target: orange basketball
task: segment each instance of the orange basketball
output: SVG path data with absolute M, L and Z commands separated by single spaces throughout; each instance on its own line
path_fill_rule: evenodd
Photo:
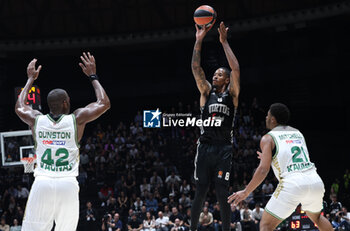
M 194 20 L 197 25 L 209 27 L 215 23 L 216 17 L 217 16 L 216 12 L 211 6 L 207 5 L 202 5 L 195 10 L 194 15 Z

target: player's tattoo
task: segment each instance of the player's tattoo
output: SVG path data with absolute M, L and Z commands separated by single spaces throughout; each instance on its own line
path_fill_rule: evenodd
M 196 41 L 193 51 L 192 60 L 191 65 L 193 74 L 198 87 L 201 92 L 205 92 L 209 90 L 210 87 L 209 84 L 206 79 L 205 74 L 201 66 L 200 67 L 201 57 L 201 41 Z
M 195 44 L 193 51 L 192 60 L 192 66 L 199 67 L 200 67 L 201 55 L 201 43 L 200 41 L 196 41 Z

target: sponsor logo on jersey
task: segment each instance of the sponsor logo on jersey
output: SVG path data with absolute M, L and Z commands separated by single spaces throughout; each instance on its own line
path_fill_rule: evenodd
M 285 140 L 286 144 L 302 144 L 302 141 L 298 140 Z
M 56 140 L 43 140 L 42 143 L 46 145 L 65 145 L 66 143 L 66 141 Z
M 224 172 L 220 171 L 218 173 L 218 178 L 221 179 L 223 175 L 223 173 Z

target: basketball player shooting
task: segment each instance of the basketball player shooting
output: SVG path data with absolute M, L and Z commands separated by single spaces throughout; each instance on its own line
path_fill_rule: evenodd
M 37 60 L 33 59 L 29 64 L 27 68 L 28 80 L 16 103 L 15 111 L 21 120 L 30 126 L 35 142 L 35 152 L 37 156 L 37 166 L 34 171 L 34 175 L 35 179 L 29 196 L 23 221 L 22 231 L 50 231 L 55 221 L 55 231 L 72 231 L 76 230 L 79 216 L 79 188 L 77 180 L 79 164 L 79 142 L 82 137 L 86 123 L 90 122 L 96 119 L 110 108 L 110 101 L 105 91 L 99 82 L 96 73 L 95 57 L 89 53 L 84 53 L 79 64 L 85 74 L 90 80 L 95 91 L 97 101 L 90 104 L 83 108 L 79 108 L 70 115 L 70 99 L 66 91 L 62 89 L 55 89 L 49 92 L 47 97 L 47 101 L 50 112 L 46 116 L 26 105 L 28 92 L 34 82 L 38 77 L 42 66 L 35 67 Z
M 227 60 L 232 71 L 225 67 L 221 67 L 216 70 L 212 78 L 212 85 L 207 80 L 205 74 L 200 64 L 201 60 L 201 48 L 204 37 L 211 28 L 203 27 L 199 28 L 196 24 L 196 41 L 194 47 L 191 67 L 198 88 L 200 92 L 200 103 L 202 119 L 210 118 L 222 121 L 220 127 L 203 127 L 201 130 L 201 135 L 198 141 L 197 153 L 195 159 L 195 165 L 194 176 L 196 183 L 196 190 L 194 199 L 191 210 L 191 231 L 197 230 L 199 217 L 211 180 L 215 179 L 215 183 L 216 195 L 221 207 L 222 231 L 230 231 L 230 206 L 225 199 L 229 196 L 228 187 L 231 168 L 232 152 L 232 140 L 234 116 L 238 105 L 238 98 L 240 91 L 240 72 L 238 62 L 227 40 L 227 33 L 228 29 L 222 21 L 218 29 L 219 35 L 219 39 L 223 47 Z
M 320 231 L 333 231 L 331 223 L 320 213 L 323 207 L 324 185 L 316 170 L 314 163 L 311 162 L 305 140 L 303 134 L 298 130 L 287 125 L 290 115 L 289 109 L 283 104 L 276 103 L 271 105 L 266 117 L 266 127 L 272 130 L 262 137 L 260 144 L 262 152 L 257 152 L 261 160 L 259 165 L 254 174 L 252 179 L 244 190 L 235 193 L 228 197 L 228 203 L 232 202 L 236 205 L 243 200 L 260 185 L 267 175 L 271 165 L 274 173 L 279 182 L 279 184 L 266 206 L 260 222 L 260 231 L 273 231 L 278 224 L 291 215 L 300 203 L 310 219 L 317 224 Z

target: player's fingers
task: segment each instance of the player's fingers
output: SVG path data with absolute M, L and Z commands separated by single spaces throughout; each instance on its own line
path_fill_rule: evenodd
M 220 24 L 220 28 L 222 31 L 225 27 L 224 22 L 221 22 Z
M 257 152 L 257 156 L 258 154 L 257 158 L 260 159 L 261 159 L 261 157 L 262 153 L 258 151 Z
M 206 33 L 207 32 L 215 25 L 213 24 L 209 27 L 204 26 L 205 28 Z
M 88 62 L 89 62 L 89 59 L 85 52 L 83 52 L 84 59 Z
M 221 23 L 219 29 L 221 34 L 223 34 L 225 32 L 225 28 Z
M 35 66 L 36 61 L 35 57 L 28 65 L 28 67 L 32 67 Z
M 236 193 L 231 194 L 228 198 L 228 201 L 230 204 L 235 197 Z
M 79 65 L 82 69 L 83 71 L 87 68 L 83 65 L 85 64 L 79 63 Z
M 88 57 L 91 62 L 92 60 L 92 54 L 91 56 L 90 52 L 86 53 L 88 54 Z
M 37 70 L 38 74 L 42 68 L 42 66 L 40 64 Z
M 199 28 L 197 24 L 195 24 L 195 27 L 198 32 Z
M 91 61 L 95 63 L 95 59 L 93 55 L 91 55 Z
M 80 56 L 81 59 L 85 66 L 86 64 L 87 66 L 88 61 L 87 63 L 87 59 L 86 61 L 85 58 L 82 56 Z
M 235 197 L 233 197 L 229 199 L 229 203 L 233 203 L 235 201 Z

